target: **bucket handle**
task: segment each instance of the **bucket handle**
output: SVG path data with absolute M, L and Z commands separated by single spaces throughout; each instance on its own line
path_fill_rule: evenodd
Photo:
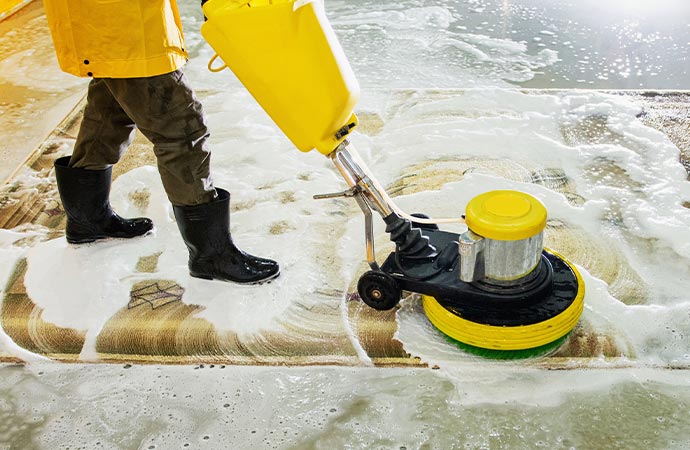
M 219 67 L 213 67 L 213 65 L 216 60 L 220 56 L 216 53 L 215 53 L 209 62 L 207 66 L 209 71 L 214 72 L 219 72 L 227 68 L 227 64 L 223 63 L 223 65 Z

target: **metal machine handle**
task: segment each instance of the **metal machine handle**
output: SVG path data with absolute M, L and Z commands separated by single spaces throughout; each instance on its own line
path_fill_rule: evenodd
M 469 230 L 461 234 L 458 241 L 459 246 L 460 264 L 460 280 L 464 282 L 472 282 L 484 278 L 484 238 Z

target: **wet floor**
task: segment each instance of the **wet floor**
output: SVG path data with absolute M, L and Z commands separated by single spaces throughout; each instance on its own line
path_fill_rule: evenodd
M 30 361 L 27 366 L 4 364 L 0 369 L 0 449 L 78 448 L 147 449 L 189 448 L 574 449 L 682 449 L 690 447 L 688 364 L 690 254 L 684 234 L 690 224 L 687 173 L 687 100 L 682 95 L 659 97 L 614 96 L 579 92 L 522 92 L 504 89 L 515 83 L 543 87 L 583 85 L 567 75 L 586 64 L 562 57 L 580 46 L 593 55 L 622 19 L 612 11 L 609 26 L 598 23 L 584 11 L 533 2 L 488 2 L 326 3 L 326 7 L 365 92 L 358 108 L 363 125 L 353 140 L 372 169 L 405 209 L 422 208 L 433 215 L 455 215 L 474 194 L 493 188 L 520 188 L 542 199 L 550 213 L 547 241 L 583 269 L 588 290 L 582 322 L 566 345 L 553 358 L 501 363 L 472 358 L 450 345 L 427 323 L 414 296 L 390 315 L 377 315 L 362 307 L 353 294 L 357 276 L 364 270 L 361 214 L 347 201 L 313 202 L 312 194 L 340 190 L 342 182 L 321 155 L 297 153 L 230 74 L 209 74 L 204 66 L 212 53 L 197 34 L 201 19 L 196 1 L 181 3 L 192 58 L 186 72 L 205 104 L 211 125 L 216 183 L 233 191 L 233 230 L 246 248 L 280 259 L 284 274 L 273 285 L 250 289 L 191 280 L 185 274 L 186 257 L 150 157 L 150 146 L 139 138 L 116 173 L 112 201 L 122 214 L 147 214 L 157 222 L 157 233 L 138 242 L 73 248 L 63 244 L 64 219 L 50 172 L 50 159 L 69 152 L 75 123 L 64 123 L 41 160 L 22 171 L 2 197 L 2 220 L 9 219 L 0 239 L 4 334 L 0 349 L 4 361 Z M 7 104 L 35 97 L 49 105 L 65 93 L 78 95 L 84 82 L 64 80 L 64 90 L 55 88 L 44 28 L 17 56 L 3 59 L 2 79 L 12 87 Z M 617 61 L 607 60 L 581 76 L 604 87 L 637 87 L 620 81 L 632 79 L 650 88 L 688 87 L 683 71 L 630 73 L 628 79 L 607 69 Z M 685 28 L 658 28 L 659 38 L 638 52 L 645 68 L 656 48 L 685 38 Z M 20 61 L 30 51 L 43 55 L 45 75 L 26 82 Z M 661 65 L 672 69 L 685 55 L 679 46 L 676 61 L 660 51 Z M 41 30 L 40 7 L 26 16 L 28 26 Z M 17 110 L 12 127 L 22 126 L 21 104 Z M 115 361 L 119 364 L 87 364 L 83 361 Z M 650 26 L 645 15 L 638 17 L 642 28 Z M 40 361 L 46 357 L 75 364 Z M 372 364 L 409 367 L 372 368 Z
M 62 73 L 59 69 L 50 41 L 50 35 L 40 1 L 32 1 L 6 20 L 0 22 L 0 87 L 0 135 L 2 139 L 0 146 L 0 183 L 4 183 L 47 137 L 84 94 L 85 81 Z
M 0 419 L 0 447 L 16 449 L 62 448 L 107 449 L 209 449 L 232 448 L 273 449 L 512 449 L 619 449 L 680 450 L 690 447 L 690 387 L 685 373 L 648 370 L 593 370 L 583 373 L 526 369 L 515 366 L 482 367 L 466 366 L 452 374 L 416 369 L 255 368 L 218 366 L 61 366 L 33 365 L 30 370 L 17 366 L 0 367 L 0 375 L 8 387 L 1 388 Z

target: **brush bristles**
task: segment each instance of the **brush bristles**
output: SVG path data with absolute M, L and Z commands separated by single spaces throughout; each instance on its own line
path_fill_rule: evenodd
M 448 342 L 453 343 L 465 352 L 488 359 L 504 360 L 523 359 L 533 358 L 546 356 L 556 350 L 565 343 L 570 334 L 570 332 L 564 336 L 550 343 L 538 347 L 518 350 L 499 350 L 489 349 L 473 346 L 456 340 L 444 334 L 444 336 Z

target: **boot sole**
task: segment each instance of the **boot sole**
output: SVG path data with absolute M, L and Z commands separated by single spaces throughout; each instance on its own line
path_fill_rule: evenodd
M 152 233 L 155 229 L 151 229 L 144 233 L 139 235 L 127 237 L 103 236 L 95 236 L 83 238 L 74 238 L 66 237 L 67 243 L 77 245 L 90 243 L 98 241 L 117 240 L 121 240 L 132 239 L 140 237 L 144 237 Z
M 221 278 L 215 278 L 209 275 L 190 272 L 190 276 L 201 279 L 208 280 L 214 280 L 226 282 L 230 282 L 241 285 L 260 285 L 269 283 L 280 275 L 280 270 L 274 274 L 270 276 L 260 280 L 244 282 Z

